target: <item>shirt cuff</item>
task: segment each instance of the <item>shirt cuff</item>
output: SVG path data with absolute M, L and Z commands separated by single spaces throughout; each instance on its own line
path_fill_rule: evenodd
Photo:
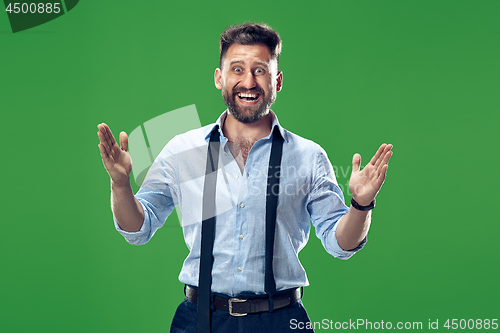
M 337 222 L 333 228 L 334 242 L 332 242 L 331 246 L 332 246 L 331 250 L 333 255 L 337 258 L 347 260 L 357 252 L 362 249 L 367 241 L 367 235 L 356 248 L 351 250 L 346 250 L 342 249 L 338 243 L 336 235 L 336 233 L 339 223 L 338 224 Z
M 144 244 L 149 240 L 149 236 L 151 229 L 150 224 L 150 220 L 146 210 L 142 203 L 141 204 L 145 217 L 143 223 L 140 230 L 136 232 L 131 232 L 121 229 L 116 220 L 115 216 L 113 215 L 114 224 L 117 231 L 125 238 L 127 242 L 133 245 L 140 245 Z

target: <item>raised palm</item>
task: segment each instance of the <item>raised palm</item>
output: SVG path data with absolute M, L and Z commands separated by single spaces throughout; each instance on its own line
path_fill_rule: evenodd
M 353 195 L 353 197 L 360 205 L 365 206 L 369 205 L 375 198 L 385 180 L 389 161 L 392 155 L 392 144 L 382 144 L 370 161 L 361 171 L 360 169 L 361 157 L 358 153 L 353 156 L 353 168 L 349 182 L 349 188 Z
M 132 161 L 128 149 L 128 135 L 124 132 L 120 132 L 120 146 L 119 146 L 107 124 L 102 123 L 98 125 L 98 136 L 100 140 L 99 147 L 103 163 L 113 182 L 118 185 L 122 185 L 129 181 L 129 175 L 132 169 Z

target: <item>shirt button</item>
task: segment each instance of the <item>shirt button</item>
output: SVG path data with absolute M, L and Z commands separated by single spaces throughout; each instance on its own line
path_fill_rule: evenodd
M 239 235 L 239 238 L 240 240 L 243 239 L 243 235 Z
M 242 202 L 240 205 L 241 208 L 244 208 L 245 206 Z
M 243 268 L 239 267 L 236 269 L 240 272 L 243 270 L 241 269 Z
M 239 175 L 235 175 L 235 178 L 238 179 L 239 177 Z

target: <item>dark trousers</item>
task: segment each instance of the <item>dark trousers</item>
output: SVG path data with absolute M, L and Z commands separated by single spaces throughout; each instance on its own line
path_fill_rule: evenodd
M 310 329 L 298 329 L 297 323 L 301 322 L 304 323 L 301 327 L 305 327 L 306 323 L 310 321 L 305 309 L 300 301 L 288 306 L 274 311 L 270 313 L 266 312 L 250 314 L 246 316 L 238 317 L 231 316 L 228 312 L 221 310 L 212 311 L 212 333 L 252 333 L 262 333 L 271 332 L 275 333 L 290 332 L 315 332 Z M 174 316 L 170 330 L 171 333 L 196 333 L 197 304 L 185 299 L 178 307 Z

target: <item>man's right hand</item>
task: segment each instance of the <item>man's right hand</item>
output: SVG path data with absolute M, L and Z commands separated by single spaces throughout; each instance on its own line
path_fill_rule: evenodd
M 119 146 L 107 124 L 102 123 L 97 126 L 99 130 L 98 132 L 98 136 L 100 140 L 99 147 L 103 163 L 113 183 L 118 186 L 123 186 L 129 182 L 129 175 L 132 169 L 132 161 L 128 149 L 128 135 L 124 132 L 120 132 L 120 146 Z

